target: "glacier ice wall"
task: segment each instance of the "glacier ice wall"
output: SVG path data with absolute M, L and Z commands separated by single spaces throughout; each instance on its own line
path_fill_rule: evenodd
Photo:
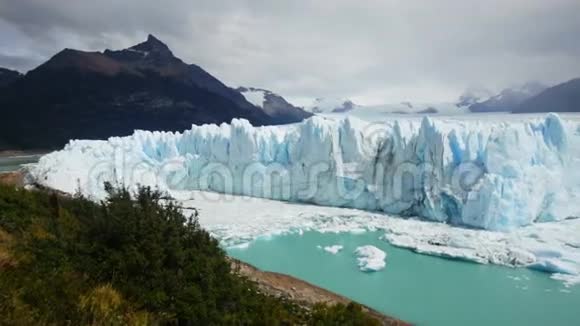
M 580 216 L 580 124 L 576 119 L 550 114 L 540 118 L 531 117 L 506 120 L 505 116 L 486 120 L 438 118 L 400 118 L 379 123 L 368 123 L 352 118 L 337 120 L 314 117 L 298 124 L 272 127 L 252 127 L 246 120 L 233 120 L 231 124 L 194 126 L 183 133 L 136 131 L 132 136 L 111 138 L 106 141 L 73 140 L 63 150 L 43 156 L 37 165 L 30 169 L 30 174 L 38 183 L 67 192 L 81 191 L 97 198 L 104 197 L 103 182 L 128 186 L 151 185 L 170 192 L 174 190 L 202 190 L 324 205 L 382 211 L 403 216 L 418 216 L 430 220 L 483 229 L 505 230 L 537 222 L 554 221 Z

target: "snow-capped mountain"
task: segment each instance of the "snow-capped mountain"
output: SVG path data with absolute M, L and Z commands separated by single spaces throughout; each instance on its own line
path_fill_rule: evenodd
M 325 113 L 342 113 L 351 111 L 359 107 L 349 99 L 339 98 L 316 98 L 313 103 L 305 107 L 305 110 L 316 114 Z
M 464 108 L 468 108 L 473 105 L 479 103 L 486 101 L 494 95 L 492 91 L 482 87 L 470 87 L 460 96 L 456 104 L 459 107 Z
M 331 117 L 352 116 L 369 121 L 379 121 L 393 115 L 458 115 L 470 112 L 467 109 L 458 107 L 455 103 L 414 103 L 407 101 L 398 103 L 375 105 L 358 105 L 348 100 L 328 100 L 316 99 L 314 103 L 307 109 L 316 114 Z
M 239 87 L 237 90 L 244 96 L 247 101 L 260 108 L 267 114 L 280 124 L 292 123 L 299 122 L 313 115 L 312 114 L 303 110 L 303 109 L 295 106 L 286 101 L 282 96 L 265 89 L 250 87 Z
M 443 102 L 439 103 L 414 103 L 407 101 L 404 102 L 372 106 L 365 106 L 364 109 L 376 111 L 386 115 L 389 114 L 414 114 L 418 115 L 433 114 L 442 114 L 449 115 L 462 114 L 467 112 L 466 110 L 459 107 L 456 104 Z
M 518 106 L 514 108 L 513 113 L 527 113 L 550 112 L 580 112 L 580 78 L 576 78 L 549 88 L 538 94 L 524 101 Z
M 504 89 L 498 94 L 478 103 L 474 103 L 469 106 L 469 110 L 475 113 L 498 112 L 511 112 L 522 103 L 528 99 L 537 95 L 547 88 L 546 86 L 537 82 L 530 82 L 518 87 Z

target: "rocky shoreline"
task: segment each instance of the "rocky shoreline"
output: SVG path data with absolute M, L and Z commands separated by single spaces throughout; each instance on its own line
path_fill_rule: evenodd
M 20 187 L 24 186 L 24 173 L 20 171 L 15 171 L 11 172 L 0 172 L 0 184 L 13 186 Z
M 277 297 L 291 300 L 308 309 L 317 304 L 349 304 L 352 300 L 302 280 L 285 274 L 263 271 L 251 265 L 230 257 L 232 269 L 237 273 L 256 283 L 259 289 L 265 293 Z M 411 325 L 405 322 L 385 315 L 367 306 L 361 305 L 364 311 L 384 325 L 396 326 Z

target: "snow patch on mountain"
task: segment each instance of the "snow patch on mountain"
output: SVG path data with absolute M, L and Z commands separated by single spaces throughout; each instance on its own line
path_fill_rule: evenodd
M 263 108 L 265 100 L 265 96 L 266 92 L 265 90 L 257 89 L 248 89 L 245 91 L 241 92 L 247 101 L 258 107 Z
M 240 87 L 236 90 L 243 95 L 247 101 L 260 108 L 267 114 L 274 119 L 280 124 L 285 124 L 299 122 L 313 115 L 312 114 L 287 102 L 282 96 L 265 89 L 249 87 Z

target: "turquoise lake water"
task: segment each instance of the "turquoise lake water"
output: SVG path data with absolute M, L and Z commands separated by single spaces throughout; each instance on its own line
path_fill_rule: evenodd
M 15 171 L 19 169 L 22 165 L 32 163 L 37 163 L 41 155 L 27 155 L 25 156 L 1 157 L 0 158 L 0 172 L 6 172 Z
M 230 255 L 265 270 L 289 274 L 348 297 L 385 313 L 419 325 L 524 325 L 528 326 L 541 325 L 575 326 L 580 325 L 580 286 L 566 288 L 561 282 L 553 280 L 546 274 L 526 269 L 519 269 L 457 261 L 417 254 L 407 250 L 394 247 L 379 238 L 383 233 L 369 232 L 360 234 L 307 232 L 302 235 L 291 234 L 256 240 L 246 249 L 232 248 L 227 250 Z M 353 251 L 361 245 L 373 245 L 387 252 L 386 268 L 373 274 L 359 271 Z M 344 249 L 335 256 L 316 247 L 336 244 L 344 245 Z

